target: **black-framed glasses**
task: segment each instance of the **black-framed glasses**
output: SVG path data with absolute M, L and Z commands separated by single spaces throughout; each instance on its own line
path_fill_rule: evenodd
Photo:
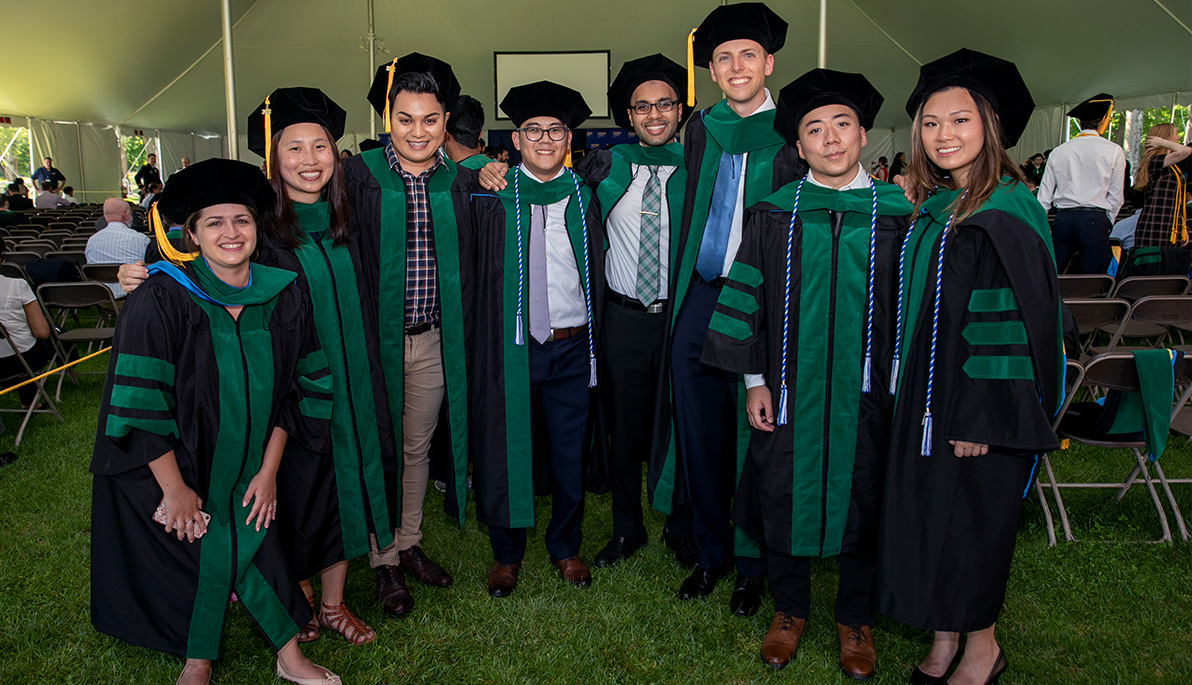
M 654 103 L 644 102 L 637 102 L 632 105 L 632 109 L 636 114 L 644 116 L 649 114 L 652 108 L 656 108 L 661 113 L 671 112 L 675 107 L 677 103 L 669 99 L 663 99 Z
M 567 127 L 557 126 L 546 129 L 534 126 L 516 129 L 520 133 L 530 142 L 537 142 L 541 140 L 545 132 L 548 135 L 550 140 L 558 142 L 564 140 L 569 130 Z

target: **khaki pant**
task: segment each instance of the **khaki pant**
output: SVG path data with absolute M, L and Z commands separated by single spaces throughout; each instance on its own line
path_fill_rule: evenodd
M 422 513 L 429 477 L 429 449 L 432 436 L 436 428 L 445 392 L 439 328 L 404 338 L 404 372 L 402 420 L 403 456 L 400 526 L 394 532 L 394 542 L 378 551 L 375 536 L 370 536 L 371 551 L 369 555 L 370 566 L 399 565 L 399 552 L 420 544 L 422 537 L 421 529 Z

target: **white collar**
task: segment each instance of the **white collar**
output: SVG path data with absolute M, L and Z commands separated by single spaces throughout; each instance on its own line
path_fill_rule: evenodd
M 837 190 L 867 189 L 873 186 L 869 176 L 864 170 L 862 166 L 858 163 L 856 176 L 848 184 Z M 807 180 L 815 185 L 826 188 L 831 188 L 814 177 L 814 172 L 809 169 L 807 176 Z
M 546 181 L 543 181 L 536 176 L 526 168 L 523 167 L 522 170 L 526 176 L 538 183 L 544 183 L 555 180 L 560 177 L 565 173 L 566 167 L 562 166 L 556 174 L 556 175 Z

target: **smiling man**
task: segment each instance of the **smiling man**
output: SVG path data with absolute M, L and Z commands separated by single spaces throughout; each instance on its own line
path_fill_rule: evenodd
M 387 482 L 396 483 L 390 500 L 400 517 L 393 544 L 370 552 L 370 565 L 377 571 L 377 599 L 391 616 L 407 613 L 414 603 L 403 577 L 403 568 L 424 584 L 442 588 L 452 584 L 451 576 L 423 553 L 421 523 L 428 478 L 430 444 L 444 406 L 454 472 L 466 469 L 466 374 L 463 358 L 463 330 L 456 214 L 452 191 L 459 168 L 442 154 L 449 108 L 461 90 L 449 64 L 413 52 L 378 69 L 368 99 L 382 117 L 391 136 L 389 145 L 354 156 L 344 164 L 359 247 L 368 273 L 360 287 L 362 298 L 379 311 L 380 362 L 384 371 L 393 426 L 393 438 L 403 457 L 400 464 L 387 465 Z M 461 523 L 464 495 L 462 482 L 448 492 L 448 507 L 456 506 Z
M 896 186 L 870 179 L 858 161 L 882 98 L 863 76 L 816 68 L 781 90 L 774 125 L 811 168 L 804 179 L 786 185 L 750 209 L 741 245 L 712 319 L 703 357 L 704 363 L 747 376 L 746 410 L 752 432 L 734 501 L 732 521 L 764 548 L 776 612 L 760 653 L 765 664 L 783 668 L 794 656 L 810 607 L 810 558 L 839 555 L 840 579 L 835 610 L 841 644 L 840 666 L 849 677 L 862 680 L 873 675 L 875 658 L 871 632 L 877 522 L 893 398 L 890 392 L 897 255 L 912 208 Z
M 495 562 L 487 578 L 488 593 L 501 598 L 514 593 L 526 544 L 526 529 L 535 526 L 534 456 L 549 461 L 551 516 L 543 537 L 549 554 L 563 580 L 579 587 L 589 587 L 592 575 L 579 557 L 584 494 L 583 456 L 588 443 L 589 398 L 596 379 L 594 312 L 599 313 L 604 291 L 603 234 L 590 189 L 564 165 L 574 130 L 592 114 L 579 92 L 551 82 L 543 81 L 512 88 L 499 105 L 516 126 L 512 141 L 524 161 L 506 174 L 507 187 L 492 195 L 477 187 L 469 196 L 476 229 L 461 252 L 470 361 L 472 435 L 477 518 L 487 525 Z
M 681 600 L 711 595 L 717 581 L 730 570 L 735 553 L 739 575 L 730 602 L 730 611 L 744 617 L 758 612 L 766 569 L 756 545 L 738 535 L 734 542 L 728 506 L 739 460 L 738 414 L 739 375 L 704 365 L 700 360 L 716 300 L 740 242 L 744 210 L 792 180 L 802 177 L 806 167 L 795 151 L 774 130 L 774 104 L 764 81 L 773 70 L 774 54 L 785 43 L 786 23 L 761 2 L 717 6 L 694 33 L 694 64 L 705 65 L 726 98 L 694 116 L 685 133 L 685 155 L 688 178 L 668 300 L 673 326 L 668 342 L 674 403 L 675 433 L 658 473 L 652 505 L 668 515 L 685 492 L 690 501 L 699 564 L 678 590 Z
M 682 66 L 658 54 L 626 62 L 608 90 L 609 107 L 618 126 L 634 131 L 640 142 L 589 152 L 576 166 L 576 171 L 593 189 L 609 244 L 605 262 L 608 285 L 600 335 L 601 399 L 609 438 L 607 454 L 594 474 L 612 493 L 613 536 L 593 560 L 597 567 L 612 566 L 636 552 L 647 540 L 641 501 L 642 463 L 650 457 L 657 427 L 667 428 L 670 399 L 665 377 L 663 345 L 669 322 L 667 299 L 672 261 L 672 229 L 680 223 L 686 179 L 682 148 L 675 136 L 688 117 L 686 75 Z M 690 536 L 690 510 L 684 507 L 677 521 L 668 519 L 665 539 L 681 555 L 695 556 Z

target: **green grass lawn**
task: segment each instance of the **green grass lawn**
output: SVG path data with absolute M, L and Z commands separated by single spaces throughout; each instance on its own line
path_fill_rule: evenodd
M 432 490 L 428 498 L 424 548 L 455 576 L 455 586 L 445 590 L 414 586 L 415 609 L 403 619 L 388 619 L 374 602 L 373 574 L 362 559 L 351 563 L 346 602 L 379 632 L 374 644 L 355 648 L 328 631 L 305 652 L 352 683 L 850 683 L 836 668 L 837 646 L 832 610 L 836 571 L 831 559 L 813 565 L 813 610 L 796 662 L 777 673 L 760 664 L 757 652 L 772 611 L 768 600 L 759 616 L 737 620 L 726 611 L 731 577 L 707 601 L 679 602 L 674 593 L 686 574 L 657 540 L 663 518 L 649 515 L 652 544 L 616 568 L 595 570 L 592 589 L 565 587 L 549 563 L 539 531 L 534 532 L 515 596 L 498 600 L 487 596 L 483 579 L 492 561 L 485 530 L 471 515 L 462 531 L 441 514 L 442 495 Z M 61 406 L 67 424 L 36 416 L 18 450 L 19 460 L 0 471 L 0 683 L 174 683 L 182 661 L 98 634 L 89 623 L 90 456 L 102 376 L 87 376 L 80 387 L 67 384 Z M 1042 511 L 1033 494 L 1027 501 L 999 636 L 1011 664 L 1002 683 L 1192 683 L 1192 546 L 1079 542 L 1048 549 Z M 1158 536 L 1158 520 L 1144 487 L 1134 487 L 1122 503 L 1112 502 L 1110 490 L 1064 492 L 1078 538 L 1126 539 Z M 274 656 L 238 605 L 231 608 L 214 683 L 272 683 Z M 901 683 L 929 646 L 930 635 L 881 618 L 874 633 L 879 652 L 877 683 Z M 1123 478 L 1131 464 L 1128 455 L 1077 447 L 1053 459 L 1062 480 Z M 583 558 L 590 559 L 612 533 L 608 495 L 588 497 Z M 1186 440 L 1172 437 L 1163 461 L 1171 478 L 1192 476 L 1192 448 Z M 0 451 L 11 450 L 19 415 L 5 414 L 8 432 L 0 437 Z M 1192 514 L 1192 487 L 1177 484 L 1175 493 L 1183 510 Z M 16 406 L 16 397 L 0 396 L 0 407 Z

